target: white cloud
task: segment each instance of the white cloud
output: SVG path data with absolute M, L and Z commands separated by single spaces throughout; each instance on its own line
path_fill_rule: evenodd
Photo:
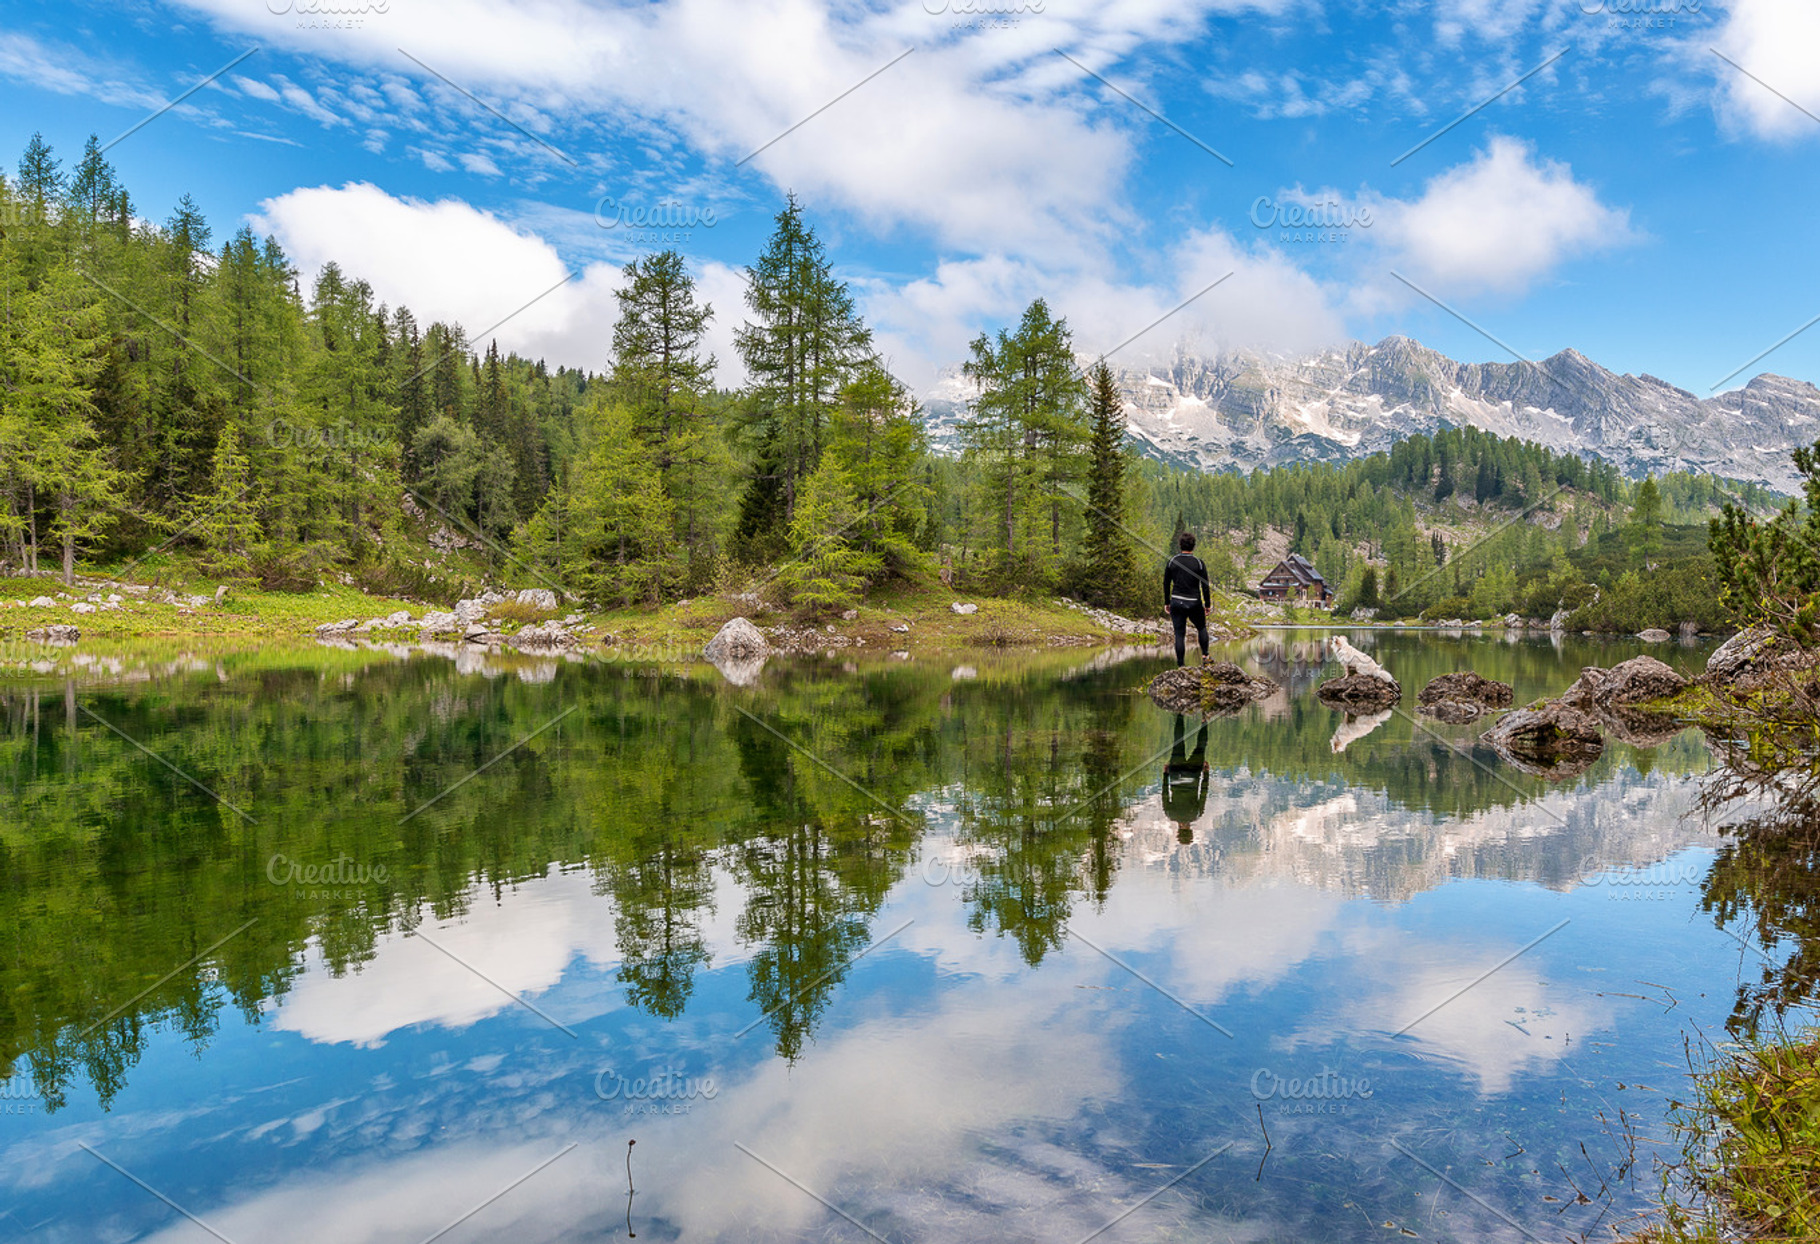
M 1627 210 L 1603 204 L 1592 186 L 1576 180 L 1568 165 L 1535 157 L 1528 143 L 1498 136 L 1474 158 L 1431 179 L 1415 201 L 1368 197 L 1361 202 L 1374 212 L 1370 226 L 1354 230 L 1360 240 L 1370 243 L 1374 256 L 1439 295 L 1519 294 L 1573 257 L 1637 241 Z M 1362 305 L 1395 287 L 1384 282 L 1376 294 L 1362 295 Z
M 683 0 L 667 5 L 590 5 L 571 0 L 515 5 L 479 0 L 394 4 L 377 20 L 326 41 L 273 22 L 236 0 L 190 0 L 217 22 L 393 77 L 403 71 L 479 130 L 504 126 L 399 59 L 399 47 L 525 125 L 599 166 L 609 155 L 555 132 L 553 123 L 601 118 L 622 126 L 656 123 L 724 166 L 752 157 L 733 177 L 753 173 L 829 206 L 849 210 L 880 232 L 909 229 L 951 251 L 1081 259 L 1099 252 L 1129 211 L 1121 200 L 1133 134 L 1152 124 L 1053 52 L 1057 46 L 1103 73 L 1142 42 L 1184 40 L 1199 35 L 1212 12 L 1281 11 L 1296 0 L 1158 0 L 1021 14 L 1013 29 L 968 34 L 950 13 L 929 14 L 924 4 L 845 12 L 811 0 L 754 6 L 733 0 Z M 418 101 L 394 80 L 379 86 L 397 107 L 415 114 Z M 520 153 L 526 176 L 557 157 L 526 145 Z M 910 47 L 914 53 L 858 86 Z M 600 126 L 576 125 L 597 143 Z M 312 98 L 318 121 L 334 115 Z
M 145 109 L 161 107 L 167 101 L 137 83 L 126 81 L 123 73 L 90 57 L 67 45 L 47 44 L 24 34 L 0 30 L 0 75 L 62 95 L 84 95 L 123 107 Z M 200 115 L 186 106 L 179 106 L 193 115 Z
M 420 322 L 459 322 L 480 343 L 496 337 L 504 350 L 598 371 L 606 367 L 621 275 L 617 261 L 567 265 L 554 246 L 537 234 L 452 197 L 434 202 L 391 195 L 370 183 L 351 184 L 302 188 L 263 202 L 251 221 L 256 231 L 275 235 L 309 282 L 322 265 L 333 260 L 349 276 L 366 280 L 385 303 L 409 306 Z M 743 278 L 725 264 L 709 263 L 697 270 L 698 295 L 716 308 L 707 343 L 720 360 L 719 382 L 734 386 L 742 381 L 731 339 L 742 313 Z
M 234 74 L 230 80 L 244 93 L 253 98 L 270 103 L 278 102 L 280 98 L 279 92 L 266 83 Z
M 1686 51 L 1717 77 L 1718 108 L 1724 121 L 1763 139 L 1796 140 L 1820 136 L 1820 125 L 1811 114 L 1820 114 L 1820 8 L 1810 0 L 1734 0 L 1725 10 L 1725 19 L 1714 40 L 1701 39 L 1689 44 Z M 1706 49 L 1709 42 L 1739 68 L 1720 62 Z

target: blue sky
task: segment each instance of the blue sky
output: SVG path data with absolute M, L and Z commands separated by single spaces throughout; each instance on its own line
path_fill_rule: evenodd
M 179 4 L 0 3 L 0 140 L 8 165 L 36 129 L 70 162 L 90 131 L 108 141 L 244 53 L 251 54 L 108 150 L 142 213 L 162 220 L 181 193 L 193 193 L 222 239 L 244 220 L 278 236 L 308 274 L 329 257 L 423 315 L 494 331 L 503 344 L 573 365 L 604 365 L 619 264 L 668 243 L 689 255 L 717 312 L 716 345 L 730 383 L 741 280 L 787 190 L 800 195 L 898 370 L 918 384 L 1040 294 L 1068 316 L 1083 349 L 1103 352 L 1168 314 L 1113 358 L 1128 365 L 1165 357 L 1179 342 L 1298 351 L 1403 332 L 1467 361 L 1543 355 L 1570 346 L 1617 370 L 1652 373 L 1699 394 L 1820 313 L 1820 252 L 1811 241 L 1820 161 L 1820 7 L 1809 0 L 1440 0 L 1426 4 L 1287 0 L 934 0 L 831 7 L 805 0 L 609 4 L 566 0 L 193 0 Z M 1760 370 L 1820 379 L 1820 325 L 1718 386 L 1735 387 Z M 1313 229 L 1283 224 L 1292 205 L 1339 223 Z M 637 211 L 667 213 L 676 227 L 629 228 Z

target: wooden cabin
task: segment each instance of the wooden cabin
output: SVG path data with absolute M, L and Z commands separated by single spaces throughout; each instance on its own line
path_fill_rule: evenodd
M 1266 575 L 1258 586 L 1257 592 L 1259 599 L 1275 601 L 1292 600 L 1330 606 L 1334 595 L 1322 576 L 1307 559 L 1293 552 Z

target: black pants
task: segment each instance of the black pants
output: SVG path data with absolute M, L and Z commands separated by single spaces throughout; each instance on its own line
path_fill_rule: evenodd
M 1185 664 L 1185 631 L 1187 622 L 1192 621 L 1196 627 L 1201 654 L 1205 658 L 1209 651 L 1209 639 L 1204 605 L 1198 601 L 1192 605 L 1183 605 L 1172 600 L 1169 609 L 1173 625 L 1176 660 L 1179 668 Z

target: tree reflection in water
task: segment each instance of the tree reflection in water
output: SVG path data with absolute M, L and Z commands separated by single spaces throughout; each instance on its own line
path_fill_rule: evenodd
M 0 1074 L 29 1073 L 48 1110 L 62 1107 L 79 1078 L 111 1102 L 157 1029 L 175 1030 L 200 1051 L 230 1005 L 251 1025 L 265 1022 L 305 971 L 306 950 L 336 976 L 361 969 L 385 940 L 425 922 L 461 920 L 472 905 L 555 871 L 584 870 L 612 911 L 618 980 L 630 1005 L 665 1021 L 683 1015 L 711 958 L 709 928 L 718 894 L 740 904 L 731 925 L 747 956 L 748 997 L 783 1058 L 797 1058 L 858 957 L 883 934 L 877 915 L 937 830 L 971 862 L 957 892 L 973 930 L 1008 938 L 1032 966 L 1060 947 L 1076 904 L 1103 905 L 1116 880 L 1135 803 L 1163 800 L 1219 858 L 1246 869 L 1271 863 L 1265 811 L 1299 808 L 1338 792 L 1403 810 L 1404 829 L 1349 850 L 1348 875 L 1373 876 L 1372 893 L 1395 893 L 1395 878 L 1441 878 L 1456 870 L 1569 884 L 1580 861 L 1607 851 L 1598 817 L 1577 818 L 1563 833 L 1512 835 L 1502 847 L 1443 850 L 1440 826 L 1519 809 L 1546 788 L 1390 721 L 1337 756 L 1329 744 L 1338 717 L 1303 695 L 1185 728 L 1131 693 L 1153 669 L 1062 653 L 998 659 L 964 683 L 933 661 L 842 668 L 775 661 L 753 687 L 730 687 L 708 666 L 666 670 L 567 662 L 532 679 L 400 651 L 328 650 L 232 652 L 206 663 L 180 653 L 106 676 L 68 669 L 0 681 Z M 1763 888 L 1813 864 L 1813 850 L 1740 841 L 1716 873 L 1711 897 L 1791 935 L 1809 930 L 1807 894 L 1769 903 Z M 1467 662 L 1528 692 L 1559 690 L 1578 670 L 1552 650 L 1483 645 L 1466 652 L 1429 639 L 1380 653 L 1411 683 Z M 1706 763 L 1698 740 L 1678 739 L 1654 751 L 1607 758 L 1583 780 L 1589 790 L 1624 765 L 1684 772 Z M 280 884 L 270 865 L 276 857 L 310 866 L 346 858 L 365 869 L 358 884 Z M 1159 792 L 1159 761 L 1212 767 L 1191 787 L 1208 815 Z M 1315 666 L 1316 652 L 1266 644 L 1237 658 Z M 251 813 L 250 823 L 170 772 L 164 760 Z M 93 722 L 78 705 L 158 753 L 156 760 Z

